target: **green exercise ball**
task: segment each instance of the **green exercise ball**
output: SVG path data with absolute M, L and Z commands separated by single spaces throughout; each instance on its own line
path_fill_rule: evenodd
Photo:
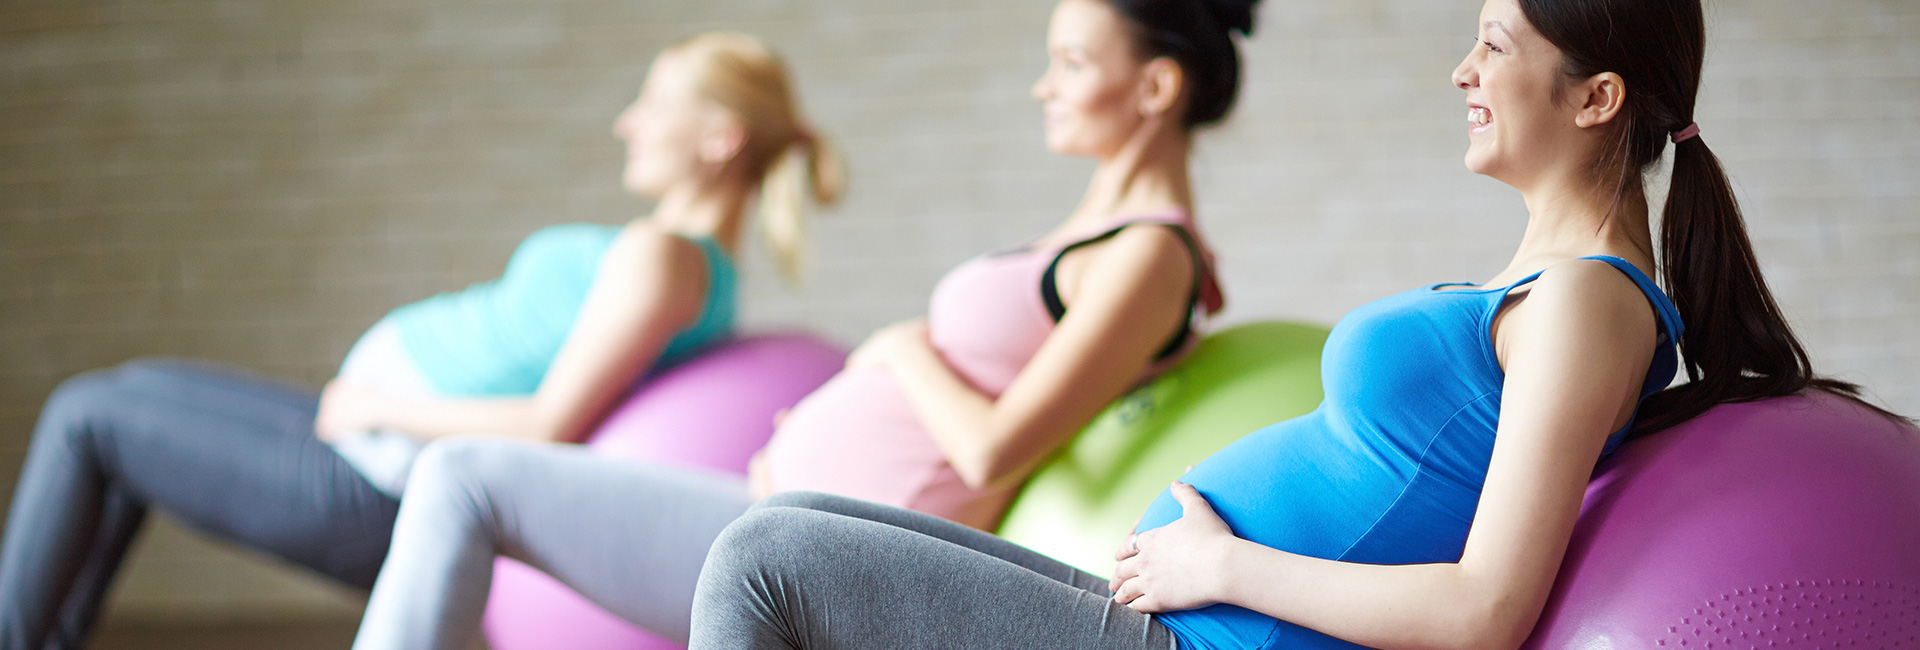
M 1285 322 L 1257 322 L 1234 327 L 1206 336 L 1187 360 L 1101 412 L 1068 446 L 1036 470 L 1008 510 L 998 534 L 1005 538 L 1097 575 L 1111 576 L 1114 552 L 1152 500 L 1190 466 L 1258 428 L 1311 412 L 1321 402 L 1320 356 L 1328 331 L 1325 327 Z

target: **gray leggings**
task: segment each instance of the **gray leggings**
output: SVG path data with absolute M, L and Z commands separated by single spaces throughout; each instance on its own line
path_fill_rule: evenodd
M 386 567 L 382 569 L 354 645 L 355 649 L 462 650 L 473 640 L 485 609 L 496 555 L 516 559 L 544 572 L 622 618 L 668 639 L 685 640 L 695 582 L 711 542 L 751 504 L 744 481 L 737 476 L 595 456 L 576 446 L 539 446 L 503 440 L 471 438 L 435 440 L 414 463 Z
M 1171 631 L 1147 616 L 1111 601 L 1105 580 L 989 534 L 925 514 L 819 493 L 786 493 L 762 501 L 723 532 L 711 550 L 695 596 L 690 650 L 735 649 L 1019 648 L 1141 650 L 1178 650 Z
M 286 559 L 351 585 L 369 587 L 385 555 L 398 504 L 367 481 L 312 432 L 318 399 L 314 394 L 255 377 L 190 362 L 145 360 L 75 377 L 56 390 L 43 409 L 9 513 L 0 558 L 0 650 L 80 648 L 119 565 L 150 507 L 158 508 L 203 531 Z

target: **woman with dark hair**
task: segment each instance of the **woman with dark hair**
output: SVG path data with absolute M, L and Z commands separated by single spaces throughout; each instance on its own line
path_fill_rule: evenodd
M 1360 307 L 1337 324 L 1324 352 L 1325 402 L 1313 413 L 1256 431 L 1197 465 L 1148 507 L 1109 582 L 997 538 L 909 513 L 822 495 L 775 495 L 735 522 L 714 544 L 696 596 L 692 648 L 1044 647 L 1049 648 L 1515 648 L 1529 636 L 1557 573 L 1594 466 L 1629 435 L 1683 422 L 1715 404 L 1787 395 L 1810 387 L 1852 394 L 1853 386 L 1816 377 L 1761 278 L 1727 181 L 1692 119 L 1704 50 L 1703 18 L 1698 0 L 1488 0 L 1474 48 L 1452 77 L 1466 93 L 1469 122 L 1467 166 L 1519 189 L 1529 210 L 1528 227 L 1509 267 L 1481 286 L 1436 283 Z M 1642 181 L 1669 142 L 1675 143 L 1672 190 L 1664 212 L 1661 253 L 1667 293 L 1654 284 L 1655 248 Z M 1668 389 L 1678 367 L 1677 341 L 1690 382 Z M 1198 5 L 1197 0 L 1166 0 L 1152 5 Z
M 1219 310 L 1222 299 L 1194 219 L 1188 167 L 1194 129 L 1225 117 L 1238 84 L 1229 29 L 1251 21 L 1245 9 L 1223 21 L 1197 3 L 1138 3 L 1156 17 L 1141 23 L 1100 0 L 1065 0 L 1052 26 L 1054 64 L 1032 89 L 1044 106 L 1046 143 L 1055 153 L 1095 159 L 1098 167 L 1079 207 L 1030 244 L 973 258 L 950 271 L 934 289 L 927 317 L 880 329 L 850 355 L 847 368 L 797 404 L 750 466 L 748 480 L 663 465 L 633 463 L 556 449 L 468 440 L 431 444 L 413 469 L 390 549 L 356 640 L 356 648 L 465 648 L 480 625 L 496 556 L 508 556 L 542 570 L 623 619 L 668 639 L 685 639 L 697 577 L 714 538 L 757 499 L 780 489 L 831 492 L 907 509 L 967 530 L 991 529 L 1028 472 L 1130 388 L 1178 359 L 1194 343 L 1193 317 Z

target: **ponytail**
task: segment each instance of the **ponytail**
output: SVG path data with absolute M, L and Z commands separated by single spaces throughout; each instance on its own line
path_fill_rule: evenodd
M 837 202 L 844 189 L 846 173 L 840 156 L 822 137 L 805 126 L 787 69 L 779 55 L 753 36 L 734 32 L 704 33 L 672 49 L 689 59 L 700 93 L 730 112 L 747 130 L 747 142 L 739 156 L 749 177 L 759 179 L 763 231 L 782 277 L 797 285 L 805 276 L 809 262 L 804 207 L 807 197 L 824 206 Z
M 1564 55 L 1563 75 L 1571 82 L 1614 71 L 1625 80 L 1626 96 L 1612 146 L 1601 153 L 1596 169 L 1620 169 L 1619 196 L 1639 187 L 1643 173 L 1657 163 L 1668 142 L 1673 142 L 1672 177 L 1659 235 L 1663 287 L 1677 308 L 1685 329 L 1679 342 L 1688 382 L 1659 392 L 1641 403 L 1633 435 L 1643 435 L 1687 421 L 1716 405 L 1790 395 L 1809 388 L 1823 389 L 1861 401 L 1857 385 L 1814 375 L 1809 358 L 1764 281 L 1733 191 L 1720 163 L 1699 136 L 1693 117 L 1705 51 L 1704 17 L 1699 0 L 1519 0 L 1528 22 Z M 1866 406 L 1891 417 L 1898 417 L 1863 401 Z
M 837 151 L 818 134 L 803 130 L 787 150 L 778 154 L 762 183 L 761 208 L 763 233 L 782 277 L 790 283 L 799 284 L 806 277 L 811 261 L 804 207 L 807 198 L 820 205 L 831 205 L 839 199 L 845 185 L 845 169 Z
M 1716 404 L 1751 401 L 1793 394 L 1812 386 L 1856 398 L 1860 397 L 1857 385 L 1814 375 L 1808 355 L 1792 331 L 1763 278 L 1734 194 L 1717 158 L 1699 137 L 1688 137 L 1674 145 L 1672 181 L 1663 214 L 1660 237 L 1665 289 L 1676 305 L 1685 329 L 1680 341 L 1688 383 L 1657 393 L 1644 403 L 1635 429 L 1640 433 L 1657 431 L 1696 417 Z

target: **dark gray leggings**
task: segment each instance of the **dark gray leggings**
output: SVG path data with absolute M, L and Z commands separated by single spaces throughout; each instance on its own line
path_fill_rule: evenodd
M 43 409 L 8 516 L 0 558 L 0 650 L 37 650 L 80 647 L 117 569 L 149 507 L 157 507 L 196 528 L 297 563 L 350 585 L 370 588 L 385 556 L 399 503 L 378 490 L 312 432 L 318 399 L 314 394 L 266 380 L 191 362 L 143 360 L 75 377 L 58 388 Z
M 1107 581 L 990 534 L 921 513 L 818 493 L 787 493 L 766 499 L 724 530 L 710 551 L 695 594 L 690 650 L 788 648 L 818 650 L 901 648 L 1017 648 L 1141 650 L 1178 650 L 1172 633 L 1152 618 L 1111 601 Z

